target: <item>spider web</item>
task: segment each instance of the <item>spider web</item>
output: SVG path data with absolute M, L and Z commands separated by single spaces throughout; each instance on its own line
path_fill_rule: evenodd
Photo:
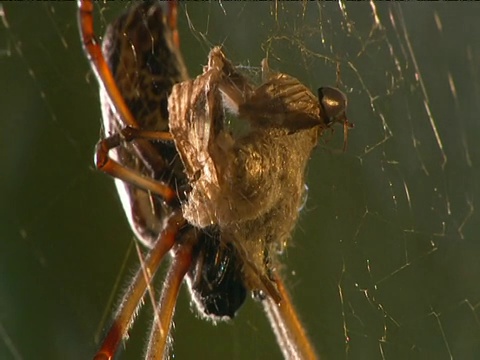
M 325 135 L 313 155 L 307 174 L 308 200 L 284 259 L 286 280 L 298 311 L 319 353 L 326 359 L 471 359 L 480 358 L 480 323 L 478 317 L 480 298 L 480 257 L 478 199 L 479 151 L 474 144 L 480 135 L 478 64 L 480 60 L 478 5 L 354 3 L 210 3 L 182 3 L 179 17 L 182 48 L 191 75 L 198 75 L 212 45 L 222 44 L 228 57 L 235 63 L 257 71 L 262 58 L 268 57 L 271 68 L 297 77 L 313 90 L 324 85 L 338 86 L 348 95 L 348 119 L 356 125 L 349 133 L 348 150 L 343 154 L 341 129 Z M 0 355 L 1 359 L 59 358 L 80 359 L 91 358 L 124 285 L 138 263 L 132 239 L 111 180 L 92 169 L 93 147 L 98 138 L 100 114 L 97 85 L 80 48 L 74 4 L 32 3 L 28 7 L 5 3 L 0 5 L 0 84 L 2 116 L 0 186 L 2 190 L 0 256 Z M 176 311 L 173 354 L 180 359 L 198 357 L 244 359 L 281 358 L 276 342 L 258 304 L 248 300 L 233 323 L 214 326 L 192 315 L 187 295 L 182 291 Z M 145 341 L 150 313 L 142 311 L 121 358 L 137 359 Z M 96 4 L 97 31 L 99 35 L 126 4 Z

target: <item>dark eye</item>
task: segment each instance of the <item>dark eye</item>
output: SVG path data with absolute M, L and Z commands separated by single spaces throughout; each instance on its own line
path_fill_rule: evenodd
M 344 122 L 346 118 L 345 111 L 346 111 L 347 101 L 346 97 L 343 92 L 338 89 L 330 87 L 320 87 L 318 90 L 318 98 L 320 103 L 321 111 L 321 117 L 323 117 L 326 125 L 330 125 L 336 122 Z

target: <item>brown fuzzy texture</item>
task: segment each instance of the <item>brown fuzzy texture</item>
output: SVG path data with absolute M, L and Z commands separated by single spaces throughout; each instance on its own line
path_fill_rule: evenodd
M 244 261 L 243 271 L 246 285 L 251 289 L 268 291 L 264 279 L 269 278 L 269 271 L 276 266 L 275 254 L 281 251 L 289 238 L 297 220 L 304 192 L 304 173 L 311 151 L 316 145 L 319 132 L 326 127 L 320 112 L 319 101 L 305 86 L 291 76 L 270 72 L 263 62 L 264 83 L 256 88 L 234 69 L 219 48 L 214 48 L 210 53 L 208 66 L 204 68 L 204 73 L 195 79 L 174 86 L 169 102 L 170 128 L 192 189 L 182 207 L 185 219 L 199 229 L 214 225 L 220 229 L 222 242 L 233 243 Z M 250 129 L 247 133 L 237 138 L 225 127 L 225 105 L 238 110 L 238 121 L 249 121 Z

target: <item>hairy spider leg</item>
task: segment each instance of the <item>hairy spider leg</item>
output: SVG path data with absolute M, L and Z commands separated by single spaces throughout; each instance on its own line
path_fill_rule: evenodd
M 177 28 L 178 8 L 177 4 L 177 0 L 170 0 L 169 3 L 167 19 L 168 19 L 168 24 L 172 32 L 173 42 L 177 48 L 180 48 L 180 43 L 179 34 Z
M 170 330 L 173 316 L 178 295 L 182 282 L 192 263 L 193 249 L 198 241 L 198 235 L 195 229 L 191 228 L 189 233 L 186 237 L 182 238 L 182 243 L 175 246 L 172 252 L 172 263 L 165 278 L 160 297 L 154 311 L 155 316 L 153 324 L 150 332 L 145 359 L 154 360 L 152 359 L 164 360 L 168 352 L 170 343 L 171 345 Z
M 96 147 L 95 162 L 96 168 L 112 176 L 113 177 L 137 186 L 160 196 L 168 203 L 177 198 L 176 197 L 176 192 L 169 186 L 160 181 L 152 179 L 143 175 L 137 171 L 128 168 L 119 163 L 108 156 L 108 152 L 112 149 L 120 145 L 122 138 L 118 133 L 100 141 Z M 164 133 L 169 135 L 171 133 L 146 131 L 146 137 L 150 136 L 151 137 L 153 133 L 161 134 L 160 138 L 165 139 Z M 132 133 L 130 137 L 125 139 L 125 141 L 130 141 L 135 139 L 137 135 L 141 136 L 143 131 L 136 131 L 136 134 Z
M 93 9 L 94 4 L 92 0 L 77 0 L 78 10 L 78 20 L 80 33 L 82 37 L 82 44 L 85 52 L 100 85 L 104 88 L 112 102 L 112 104 L 126 126 L 127 125 L 137 128 L 140 127 L 125 103 L 116 83 L 111 71 L 106 61 L 101 48 L 94 32 Z
M 107 93 L 119 117 L 126 127 L 118 134 L 113 135 L 102 140 L 96 145 L 96 167 L 112 176 L 150 191 L 161 196 L 168 202 L 177 197 L 175 191 L 161 182 L 153 180 L 143 176 L 137 172 L 126 168 L 108 157 L 109 150 L 120 145 L 124 141 L 137 140 L 136 147 L 139 156 L 147 166 L 151 167 L 160 164 L 158 154 L 148 141 L 155 140 L 172 140 L 171 135 L 167 132 L 140 130 L 137 122 L 126 105 L 106 62 L 100 46 L 94 34 L 93 17 L 93 2 L 89 0 L 78 0 L 78 18 L 83 47 L 99 83 Z M 120 306 L 117 310 L 112 324 L 95 358 L 96 360 L 112 359 L 116 352 L 120 343 L 125 336 L 134 318 L 135 313 L 153 277 L 165 256 L 176 243 L 176 236 L 180 228 L 186 223 L 179 210 L 168 219 L 166 227 L 159 236 L 145 258 L 123 297 Z M 174 258 L 171 264 L 163 287 L 159 305 L 155 316 L 159 318 L 153 328 L 149 349 L 155 349 L 157 356 L 163 357 L 180 284 L 189 268 L 191 263 L 192 241 L 188 244 L 181 244 L 174 252 Z M 169 7 L 169 23 L 171 27 L 176 27 L 176 2 L 170 2 Z M 175 44 L 179 46 L 178 33 L 175 31 Z M 154 292 L 149 291 L 151 298 Z
M 111 359 L 116 352 L 121 341 L 125 336 L 134 318 L 134 314 L 142 299 L 151 280 L 168 251 L 176 244 L 176 236 L 179 230 L 186 222 L 183 218 L 180 211 L 176 211 L 168 220 L 166 227 L 159 236 L 153 247 L 142 262 L 142 265 L 135 275 L 132 282 L 129 286 L 115 315 L 114 321 L 107 334 L 99 350 L 94 359 L 99 360 Z M 177 276 L 184 278 L 179 271 L 182 269 L 176 265 L 179 261 L 184 267 L 190 257 L 180 254 L 179 259 L 177 262 L 173 262 L 169 272 L 178 272 Z M 175 290 L 173 286 L 164 290 L 165 298 L 172 298 L 170 292 Z M 162 328 L 171 326 L 169 324 L 161 324 Z M 165 321 L 171 321 L 168 317 Z
M 275 279 L 277 289 L 282 298 L 281 303 L 276 303 L 270 296 L 262 301 L 264 309 L 285 359 L 313 360 L 318 359 L 313 346 L 307 335 L 294 307 L 289 294 L 281 278 L 276 274 Z
M 139 128 L 139 125 L 126 104 L 103 54 L 100 44 L 95 35 L 94 31 L 93 8 L 95 3 L 91 0 L 77 0 L 79 31 L 81 35 L 82 45 L 88 60 L 100 86 L 104 89 L 107 94 L 112 106 L 115 110 L 119 118 L 125 125 L 134 128 Z M 147 141 L 141 139 L 133 143 L 134 147 L 139 157 L 148 168 L 165 169 L 166 165 L 151 144 Z M 169 1 L 169 9 L 176 8 L 176 2 Z M 169 10 L 169 15 L 176 16 L 177 10 Z M 170 24 L 176 25 L 176 20 L 169 20 Z M 106 170 L 99 169 L 105 171 L 111 169 L 107 166 Z M 115 177 L 115 173 L 108 173 L 111 175 Z M 178 31 L 177 33 L 177 42 L 178 40 Z

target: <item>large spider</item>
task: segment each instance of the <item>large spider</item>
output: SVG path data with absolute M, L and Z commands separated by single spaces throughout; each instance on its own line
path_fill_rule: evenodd
M 79 25 L 83 45 L 92 68 L 98 78 L 104 123 L 104 137 L 96 147 L 96 167 L 113 176 L 127 217 L 136 236 L 149 250 L 116 311 L 113 323 L 94 359 L 111 359 L 132 323 L 136 310 L 146 293 L 154 300 L 154 292 L 150 290 L 150 282 L 166 254 L 170 253 L 171 261 L 156 308 L 146 358 L 162 358 L 168 355 L 170 329 L 178 291 L 184 278 L 200 314 L 214 321 L 233 318 L 249 291 L 262 303 L 285 358 L 313 359 L 317 356 L 297 316 L 279 273 L 281 267 L 277 258 L 287 241 L 296 222 L 304 191 L 304 171 L 310 154 L 323 130 L 338 122 L 344 124 L 345 135 L 349 126 L 345 113 L 347 98 L 338 90 L 330 87 L 320 88 L 317 98 L 294 77 L 270 71 L 265 59 L 262 64 L 262 84 L 256 87 L 232 65 L 219 48 L 213 48 L 202 75 L 190 81 L 180 53 L 176 24 L 176 1 L 167 5 L 152 1 L 137 3 L 108 27 L 101 48 L 95 37 L 93 27 L 93 1 L 78 0 Z M 236 135 L 228 127 L 225 120 L 228 111 L 236 121 L 248 124 L 248 130 Z

